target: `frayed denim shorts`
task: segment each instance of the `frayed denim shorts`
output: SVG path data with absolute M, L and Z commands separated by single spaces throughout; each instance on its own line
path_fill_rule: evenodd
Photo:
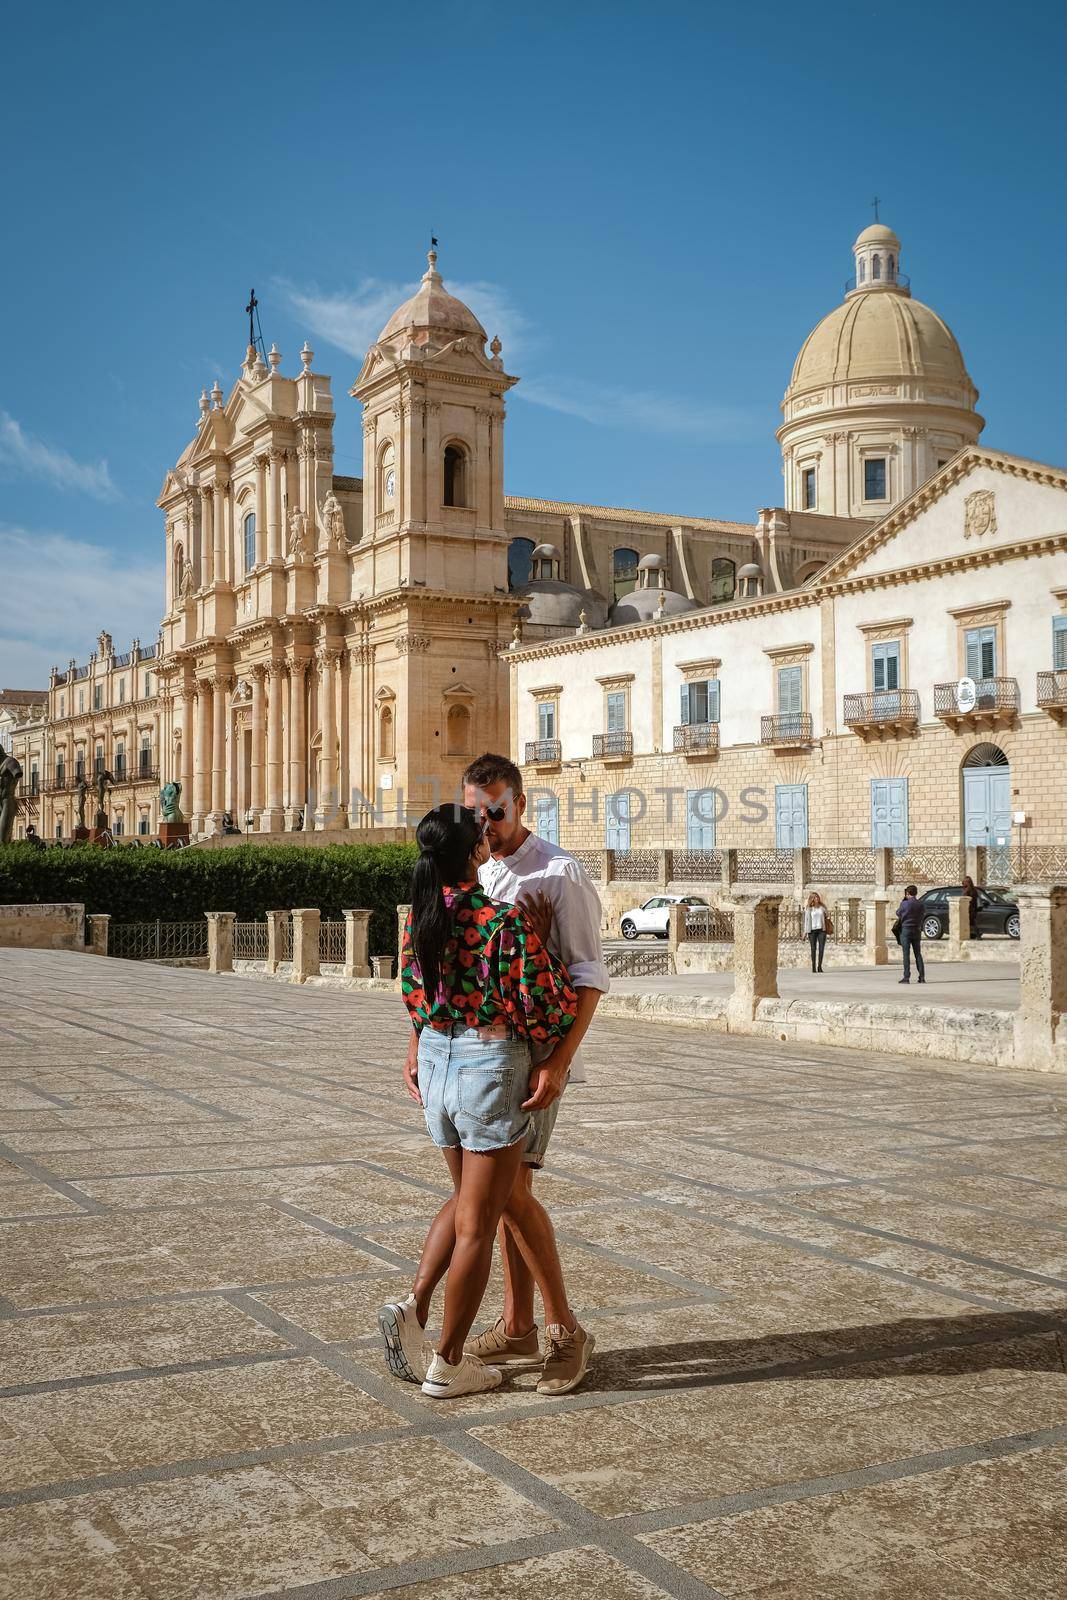
M 521 1108 L 530 1093 L 531 1057 L 528 1040 L 504 1031 L 459 1028 L 449 1033 L 427 1025 L 420 1031 L 418 1047 L 418 1081 L 429 1135 L 440 1148 L 461 1148 L 478 1153 L 491 1153 L 528 1140 L 532 1125 L 531 1113 Z

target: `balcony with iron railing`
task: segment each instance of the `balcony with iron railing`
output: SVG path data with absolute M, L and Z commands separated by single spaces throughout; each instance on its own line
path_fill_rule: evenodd
M 1045 711 L 1061 724 L 1067 717 L 1067 670 L 1039 671 L 1037 675 L 1036 698 L 1038 708 Z
M 594 759 L 602 759 L 606 761 L 626 761 L 631 759 L 633 754 L 633 734 L 628 731 L 594 734 L 592 744 L 592 754 Z
M 719 750 L 719 725 L 715 723 L 690 723 L 675 726 L 673 732 L 673 748 L 676 753 L 683 753 L 690 756 L 717 755 Z
M 781 750 L 802 748 L 813 744 L 813 719 L 811 713 L 801 712 L 790 712 L 761 717 L 761 745 Z
M 153 782 L 158 780 L 159 768 L 153 761 L 151 752 L 139 752 L 137 760 L 133 763 L 117 762 L 113 768 L 113 779 L 116 785 Z
M 934 684 L 934 712 L 936 717 L 954 727 L 989 727 L 1012 722 L 1019 713 L 1020 697 L 1018 680 L 1006 677 L 985 677 L 973 679 L 964 678 L 954 682 Z
M 550 766 L 558 765 L 561 760 L 561 741 L 556 739 L 544 739 L 525 742 L 525 765 Z
M 858 694 L 845 694 L 844 699 L 843 718 L 845 725 L 865 739 L 891 737 L 914 729 L 919 722 L 920 714 L 918 694 L 912 690 L 889 690 Z

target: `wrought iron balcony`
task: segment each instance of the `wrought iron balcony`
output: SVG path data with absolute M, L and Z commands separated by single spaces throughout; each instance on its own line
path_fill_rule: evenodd
M 609 760 L 627 760 L 633 756 L 633 734 L 627 731 L 593 735 L 592 754 L 594 758 Z
M 73 790 L 76 786 L 78 779 L 74 774 L 64 771 L 57 771 L 54 776 L 45 779 L 41 786 L 44 793 L 62 793 Z
M 132 766 L 124 765 L 113 772 L 113 780 L 116 786 L 134 784 L 154 782 L 158 781 L 160 771 L 156 765 L 138 763 Z
M 891 736 L 914 728 L 919 722 L 919 702 L 917 692 L 912 690 L 890 690 L 861 694 L 845 694 L 844 699 L 844 725 L 860 734 L 862 738 Z
M 934 710 L 937 717 L 952 726 L 990 726 L 1010 722 L 1018 715 L 1020 704 L 1019 686 L 1015 678 L 987 677 L 939 684 L 934 685 Z M 974 684 L 973 700 L 969 693 L 960 691 L 966 681 Z
M 525 746 L 525 765 L 555 765 L 561 761 L 561 741 L 553 739 L 528 741 Z
M 793 749 L 811 745 L 813 741 L 813 721 L 811 713 L 796 712 L 792 713 L 781 713 L 761 717 L 761 744 L 779 749 Z
M 691 723 L 675 726 L 673 732 L 673 747 L 675 752 L 682 752 L 690 755 L 717 754 L 719 749 L 719 725 L 715 723 Z
M 1063 722 L 1067 716 L 1067 670 L 1040 671 L 1037 675 L 1037 705 L 1058 721 Z

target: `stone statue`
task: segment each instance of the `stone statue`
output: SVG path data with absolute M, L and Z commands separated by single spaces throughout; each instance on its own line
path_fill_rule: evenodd
M 306 560 L 310 554 L 310 539 L 309 520 L 307 514 L 297 507 L 290 512 L 289 523 L 288 553 L 298 561 Z
M 78 816 L 78 827 L 82 829 L 86 828 L 86 809 L 89 785 L 84 775 L 78 779 L 76 786 L 76 800 Z
M 320 519 L 327 536 L 327 549 L 342 552 L 347 551 L 347 541 L 345 532 L 344 515 L 339 502 L 331 488 L 320 509 Z
M 109 789 L 114 781 L 113 776 L 109 770 L 105 768 L 96 775 L 97 808 L 94 818 L 94 827 L 98 829 L 106 829 L 108 825 L 106 806 L 106 797 Z
M 183 567 L 181 581 L 179 589 L 179 599 L 188 600 L 193 596 L 195 588 L 191 563 L 187 562 Z
M 17 805 L 17 789 L 22 776 L 22 766 L 13 755 L 7 755 L 0 745 L 0 845 L 11 842 Z
M 162 788 L 159 795 L 161 821 L 175 823 L 184 821 L 185 819 L 180 807 L 181 783 L 172 781 L 165 784 Z

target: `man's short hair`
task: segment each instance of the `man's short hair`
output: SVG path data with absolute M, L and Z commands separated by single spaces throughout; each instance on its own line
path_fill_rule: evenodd
M 474 759 L 464 771 L 462 781 L 464 786 L 471 786 L 483 789 L 502 781 L 509 787 L 516 799 L 523 793 L 524 788 L 522 775 L 516 764 L 506 756 L 489 752 Z

